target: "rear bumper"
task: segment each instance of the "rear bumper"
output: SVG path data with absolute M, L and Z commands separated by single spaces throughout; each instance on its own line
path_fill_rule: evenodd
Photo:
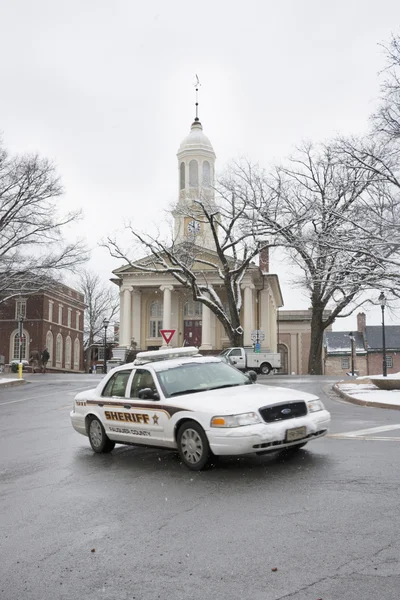
M 84 415 L 79 414 L 73 411 L 71 411 L 70 416 L 72 425 L 75 430 L 83 435 L 87 436 L 87 434 Z
M 211 429 L 206 432 L 212 452 L 216 455 L 240 455 L 274 451 L 304 443 L 325 436 L 328 432 L 330 421 L 330 414 L 324 410 L 299 418 L 286 420 L 271 424 L 265 423 L 228 429 Z M 306 426 L 306 436 L 293 442 L 285 442 L 286 430 Z

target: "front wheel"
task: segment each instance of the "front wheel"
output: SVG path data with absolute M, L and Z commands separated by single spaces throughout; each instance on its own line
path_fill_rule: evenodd
M 191 421 L 183 424 L 178 431 L 177 440 L 178 449 L 181 459 L 188 468 L 195 471 L 199 471 L 209 466 L 212 454 L 209 445 L 208 440 L 204 431 L 198 423 Z
M 261 374 L 266 375 L 267 375 L 271 372 L 272 368 L 270 364 L 268 363 L 262 363 L 260 367 L 260 370 Z
M 90 444 L 94 452 L 99 453 L 108 453 L 112 451 L 115 445 L 115 442 L 109 439 L 105 432 L 103 425 L 97 417 L 92 417 L 89 422 L 88 427 L 88 433 Z

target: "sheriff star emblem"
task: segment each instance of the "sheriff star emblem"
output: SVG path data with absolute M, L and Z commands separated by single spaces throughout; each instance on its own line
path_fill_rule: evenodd
M 152 417 L 153 419 L 153 424 L 158 425 L 159 417 L 159 415 L 158 417 L 155 413 Z

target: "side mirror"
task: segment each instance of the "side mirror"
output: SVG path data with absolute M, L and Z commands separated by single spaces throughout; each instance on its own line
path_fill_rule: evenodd
M 251 381 L 254 382 L 257 380 L 257 373 L 253 370 L 249 370 L 246 374 Z
M 151 389 L 152 388 L 144 388 L 139 391 L 138 395 L 139 399 L 148 399 L 159 400 L 159 394 Z

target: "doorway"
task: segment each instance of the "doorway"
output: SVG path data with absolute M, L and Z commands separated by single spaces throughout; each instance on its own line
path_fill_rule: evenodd
M 279 372 L 281 374 L 288 374 L 288 350 L 287 346 L 283 344 L 279 344 L 278 347 L 278 353 L 280 353 L 281 357 L 281 368 Z
M 184 333 L 183 337 L 184 341 L 184 345 L 188 346 L 193 346 L 200 347 L 202 338 L 202 320 L 190 320 L 184 319 Z

